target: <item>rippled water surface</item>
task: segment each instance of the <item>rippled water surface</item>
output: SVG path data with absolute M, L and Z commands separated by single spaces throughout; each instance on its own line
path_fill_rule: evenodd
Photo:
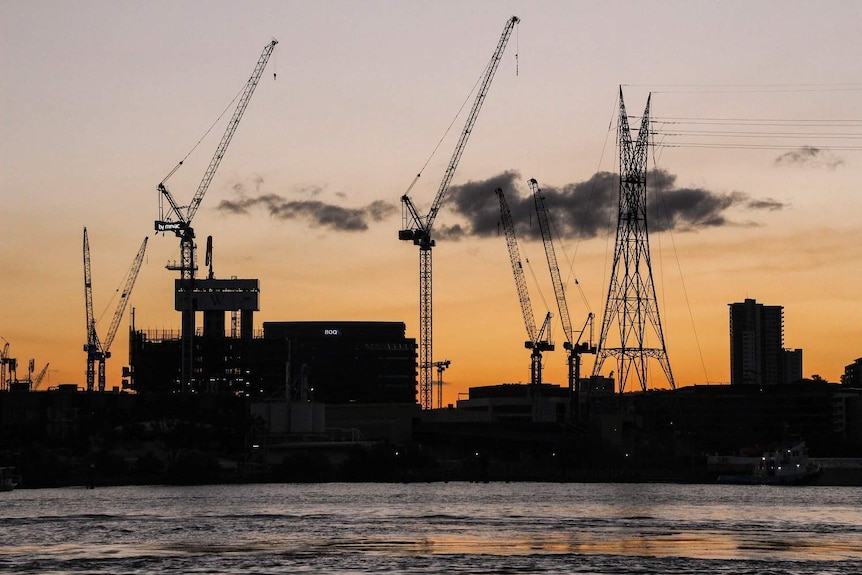
M 446 573 L 467 574 L 516 573 L 827 574 L 862 573 L 862 488 L 643 484 L 441 483 L 437 484 L 333 484 L 23 490 L 0 493 L 0 573 L 32 573 L 159 574 L 166 573 Z

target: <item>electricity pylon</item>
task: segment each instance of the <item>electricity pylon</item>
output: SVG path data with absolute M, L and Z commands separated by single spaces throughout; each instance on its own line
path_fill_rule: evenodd
M 648 154 L 650 98 L 648 98 L 636 141 L 633 141 L 620 87 L 619 134 L 619 151 L 620 167 L 618 220 L 613 265 L 593 375 L 599 375 L 605 360 L 610 357 L 617 358 L 618 393 L 623 393 L 633 368 L 642 392 L 647 390 L 648 373 L 647 368 L 649 358 L 658 361 L 671 388 L 675 388 L 661 324 L 651 266 L 647 220 L 647 158 Z

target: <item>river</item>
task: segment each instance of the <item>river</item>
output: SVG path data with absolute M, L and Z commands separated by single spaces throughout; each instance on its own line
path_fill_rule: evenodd
M 862 574 L 862 488 L 647 484 L 469 483 L 356 484 L 331 483 L 204 486 L 152 486 L 18 490 L 0 494 L 0 573 L 161 574 L 165 573 L 348 574 L 383 573 L 534 574 L 601 573 L 628 574 Z

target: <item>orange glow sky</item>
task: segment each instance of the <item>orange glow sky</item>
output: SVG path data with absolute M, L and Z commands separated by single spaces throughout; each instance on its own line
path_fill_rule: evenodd
M 653 118 L 766 119 L 831 123 L 792 137 L 770 134 L 755 141 L 771 149 L 657 147 L 649 165 L 675 175 L 677 188 L 699 189 L 723 197 L 737 193 L 781 208 L 755 209 L 740 201 L 722 210 L 723 224 L 652 234 L 653 265 L 670 359 L 678 385 L 729 381 L 728 303 L 749 298 L 785 308 L 785 346 L 804 349 L 804 373 L 837 382 L 845 366 L 862 355 L 862 72 L 858 60 L 862 5 L 854 1 L 782 2 L 350 1 L 19 2 L 0 0 L 0 73 L 2 77 L 0 164 L 0 336 L 9 342 L 23 380 L 28 359 L 51 364 L 45 386 L 85 380 L 85 328 L 81 240 L 83 226 L 89 229 L 96 314 L 105 333 L 117 302 L 112 298 L 145 235 L 152 239 L 131 300 L 139 329 L 179 328 L 172 292 L 175 274 L 163 266 L 178 257 L 178 239 L 152 234 L 159 207 L 156 185 L 197 142 L 247 80 L 263 47 L 273 36 L 280 41 L 195 220 L 201 263 L 207 234 L 214 236 L 215 277 L 259 277 L 262 291 L 256 329 L 265 321 L 328 320 L 403 321 L 410 337 L 418 337 L 418 257 L 416 247 L 396 239 L 402 225 L 400 199 L 479 78 L 510 15 L 520 17 L 452 184 L 456 186 L 514 170 L 520 175 L 508 198 L 527 197 L 529 177 L 550 189 L 587 181 L 598 171 L 616 171 L 615 132 L 618 86 L 623 85 L 629 115 L 639 116 L 651 91 Z M 504 239 L 469 235 L 459 240 L 439 239 L 434 252 L 434 356 L 453 361 L 445 375 L 447 404 L 470 386 L 530 380 L 525 335 Z M 395 210 L 360 231 L 338 230 L 308 216 L 279 219 L 256 207 L 241 215 L 216 209 L 221 203 L 264 194 L 358 210 L 382 200 Z M 605 298 L 615 223 L 593 238 L 563 237 L 556 250 L 565 277 L 569 259 L 599 326 Z M 190 200 L 225 127 L 224 118 L 168 184 L 180 203 Z M 410 194 L 423 213 L 429 207 L 465 120 L 460 116 Z M 530 287 L 537 320 L 553 300 L 541 243 L 524 239 L 520 245 L 541 283 Z M 127 317 L 112 348 L 107 386 L 119 385 L 121 366 L 127 362 Z M 564 384 L 565 354 L 560 350 L 546 355 L 545 381 Z M 588 310 L 579 294 L 569 291 L 572 324 L 581 326 Z M 446 205 L 435 226 L 466 225 L 465 218 Z M 821 150 L 814 156 L 779 157 L 804 145 Z

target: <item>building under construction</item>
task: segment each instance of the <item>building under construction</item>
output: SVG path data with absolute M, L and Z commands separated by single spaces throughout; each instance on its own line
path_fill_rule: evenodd
M 307 322 L 264 322 L 262 332 L 253 330 L 254 312 L 258 310 L 259 282 L 254 279 L 176 281 L 176 309 L 190 309 L 203 314 L 203 329 L 188 337 L 177 331 L 150 331 L 131 329 L 129 366 L 127 387 L 139 393 L 220 393 L 251 397 L 277 398 L 328 403 L 416 403 L 416 341 L 405 337 L 406 324 L 399 322 L 367 322 L 345 321 Z M 191 377 L 184 378 L 182 372 L 183 359 L 191 357 Z M 229 330 L 226 318 L 229 313 L 231 318 Z

